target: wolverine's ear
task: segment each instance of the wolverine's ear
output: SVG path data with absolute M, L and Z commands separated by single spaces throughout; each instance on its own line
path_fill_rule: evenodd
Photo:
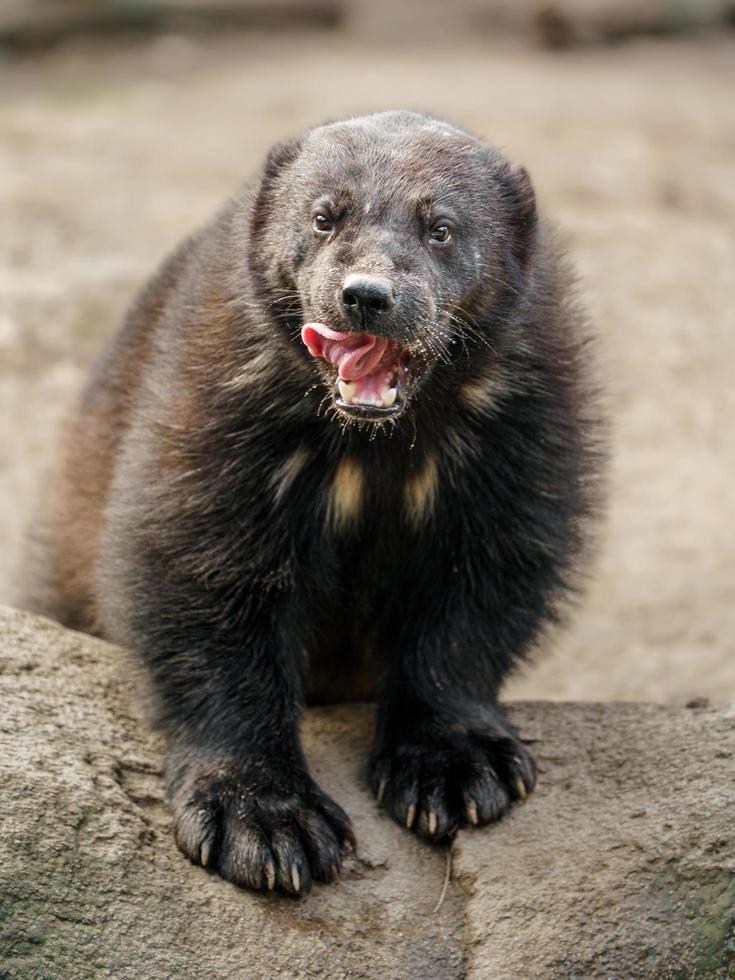
M 275 144 L 269 151 L 261 171 L 259 188 L 253 206 L 251 220 L 251 233 L 256 236 L 271 214 L 273 189 L 278 176 L 284 169 L 297 158 L 301 149 L 302 142 L 301 138 L 294 138 L 283 142 Z
M 532 229 L 536 226 L 537 214 L 535 192 L 528 171 L 520 163 L 510 167 L 510 173 L 516 206 L 516 213 L 519 224 L 528 229 Z
M 277 174 L 286 166 L 294 161 L 300 152 L 302 143 L 301 138 L 294 138 L 276 144 L 271 148 L 266 158 L 261 175 L 261 183 L 270 183 Z
M 501 177 L 504 197 L 512 227 L 515 233 L 511 249 L 512 254 L 523 268 L 529 257 L 537 226 L 537 212 L 535 192 L 529 175 L 524 166 L 510 164 Z

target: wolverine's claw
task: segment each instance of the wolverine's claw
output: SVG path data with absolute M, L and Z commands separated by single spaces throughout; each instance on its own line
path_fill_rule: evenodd
M 271 891 L 274 889 L 276 881 L 276 874 L 274 865 L 272 861 L 268 861 L 265 865 L 264 870 L 265 878 L 268 890 Z

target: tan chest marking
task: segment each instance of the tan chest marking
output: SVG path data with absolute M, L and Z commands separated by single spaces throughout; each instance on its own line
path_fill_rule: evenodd
M 235 391 L 245 390 L 257 385 L 263 390 L 277 375 L 278 365 L 269 349 L 265 348 L 248 359 L 244 365 L 238 367 L 237 372 L 222 382 L 222 387 L 228 390 Z
M 434 455 L 429 455 L 418 472 L 409 477 L 404 488 L 404 512 L 409 523 L 414 527 L 418 527 L 424 523 L 431 517 L 438 492 L 438 467 Z
M 273 474 L 271 478 L 271 483 L 274 489 L 276 503 L 279 503 L 298 475 L 303 469 L 310 457 L 310 451 L 303 447 L 299 447 Z
M 359 463 L 349 457 L 342 460 L 337 468 L 329 491 L 328 512 L 328 517 L 333 526 L 337 529 L 342 529 L 355 522 L 359 516 L 362 504 L 364 477 L 363 469 Z
M 465 383 L 460 389 L 460 397 L 468 407 L 476 411 L 486 411 L 490 409 L 497 408 L 502 399 L 508 395 L 510 387 L 503 375 L 496 372 L 492 376 L 481 378 Z

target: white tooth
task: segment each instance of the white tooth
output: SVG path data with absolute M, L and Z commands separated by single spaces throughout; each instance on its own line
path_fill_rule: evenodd
M 382 406 L 385 407 L 391 407 L 395 402 L 397 395 L 397 388 L 390 388 L 386 387 L 381 390 Z
M 357 388 L 356 384 L 349 383 L 339 379 L 338 386 L 341 396 L 345 403 L 350 404 Z

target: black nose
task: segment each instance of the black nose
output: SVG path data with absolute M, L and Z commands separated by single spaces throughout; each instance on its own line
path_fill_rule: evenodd
M 357 274 L 351 274 L 346 277 L 342 290 L 341 299 L 348 313 L 364 317 L 383 313 L 393 305 L 394 300 L 393 287 L 389 280 L 383 278 Z

